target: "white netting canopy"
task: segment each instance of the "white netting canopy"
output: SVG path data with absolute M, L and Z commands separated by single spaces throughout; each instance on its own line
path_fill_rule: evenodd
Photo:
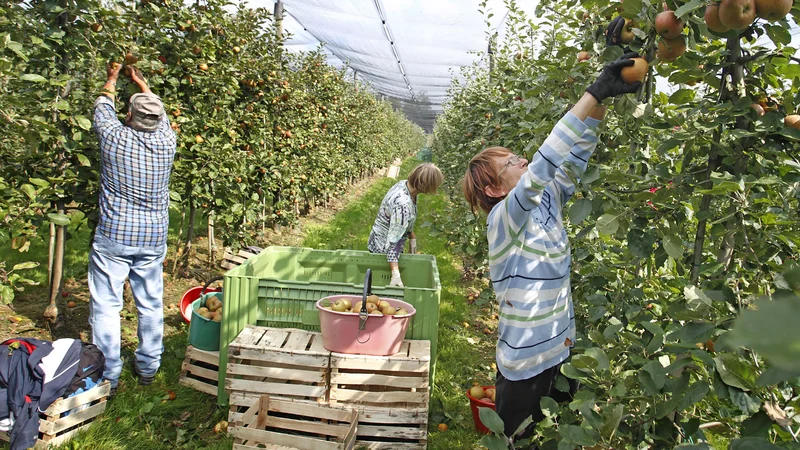
M 435 117 L 440 113 L 453 77 L 459 75 L 459 67 L 468 66 L 480 58 L 487 48 L 485 16 L 479 12 L 477 2 L 465 0 L 283 0 L 283 28 L 290 36 L 285 46 L 291 51 L 311 51 L 323 44 L 329 63 L 340 68 L 346 67 L 371 86 L 379 97 L 383 96 L 410 119 L 428 131 L 432 130 Z M 499 29 L 507 13 L 502 1 L 496 0 L 489 7 L 493 13 L 490 26 Z M 252 7 L 274 8 L 275 0 L 251 0 L 246 3 Z M 537 0 L 526 0 L 517 3 L 524 11 L 532 11 Z
M 488 47 L 487 31 L 499 32 L 498 40 L 502 41 L 507 10 L 503 0 L 488 0 L 485 9 L 493 13 L 487 26 L 485 15 L 480 12 L 478 0 L 283 0 L 283 28 L 290 36 L 285 46 L 291 51 L 314 51 L 322 42 L 329 63 L 338 68 L 347 68 L 348 72 L 369 84 L 379 97 L 383 96 L 415 123 L 430 133 L 436 117 L 441 111 L 452 79 L 460 75 L 460 68 L 481 60 Z M 516 0 L 517 7 L 531 18 L 538 0 Z M 274 10 L 276 0 L 248 0 L 246 5 Z M 669 92 L 674 89 L 663 78 L 657 77 L 657 90 Z M 800 39 L 800 30 L 792 23 L 793 45 Z M 757 44 L 770 46 L 772 42 L 764 35 Z

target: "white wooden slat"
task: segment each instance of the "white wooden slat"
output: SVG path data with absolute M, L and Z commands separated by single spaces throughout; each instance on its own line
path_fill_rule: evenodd
M 310 368 L 316 368 L 327 369 L 329 364 L 329 359 L 328 355 L 319 355 L 296 352 L 289 352 L 277 351 L 274 349 L 265 349 L 247 345 L 240 345 L 236 347 L 231 347 L 233 358 L 241 360 L 258 360 L 297 366 L 306 366 Z
M 354 388 L 358 389 L 358 386 L 372 385 L 377 386 L 387 386 L 393 388 L 416 388 L 420 389 L 427 388 L 429 384 L 429 376 L 415 377 L 409 377 L 389 375 L 365 373 L 345 373 L 337 371 L 332 371 L 330 380 L 331 384 L 358 385 Z
M 110 392 L 111 387 L 107 380 L 99 385 L 87 391 L 69 398 L 57 400 L 50 405 L 45 412 L 45 415 L 52 416 L 56 416 L 66 411 L 73 409 L 78 406 L 90 403 L 103 397 L 107 397 Z
M 331 388 L 330 401 L 343 402 L 385 403 L 401 403 L 428 404 L 428 392 L 369 392 Z
M 317 398 L 325 395 L 325 386 L 315 386 L 280 383 L 263 382 L 247 380 L 239 380 L 227 378 L 225 385 L 226 390 L 231 391 L 244 391 L 255 394 L 270 394 L 284 396 L 292 396 Z
M 320 369 L 303 370 L 296 368 L 269 367 L 240 364 L 232 364 L 228 366 L 227 373 L 228 376 L 237 376 L 235 375 L 276 379 L 277 380 L 287 380 L 299 382 L 318 383 L 324 383 L 326 378 L 325 371 Z
M 210 351 L 198 349 L 192 346 L 188 346 L 185 355 L 187 359 L 199 361 L 212 365 L 219 366 L 219 351 Z
M 71 414 L 65 417 L 60 418 L 53 422 L 42 420 L 40 422 L 40 431 L 45 434 L 54 435 L 59 432 L 80 424 L 99 415 L 100 414 L 105 411 L 106 405 L 105 401 L 91 406 L 85 409 Z

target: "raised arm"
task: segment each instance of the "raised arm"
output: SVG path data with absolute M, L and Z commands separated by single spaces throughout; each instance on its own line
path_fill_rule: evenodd
M 123 126 L 117 117 L 114 105 L 114 101 L 116 90 L 116 85 L 121 67 L 120 63 L 112 62 L 107 67 L 107 79 L 101 91 L 101 95 L 97 99 L 94 104 L 94 127 L 99 139 L 103 140 L 112 132 L 116 129 Z
M 567 114 L 558 122 L 544 143 L 532 157 L 526 172 L 504 200 L 502 205 L 510 219 L 517 227 L 521 226 L 527 218 L 531 209 L 541 204 L 543 192 L 548 184 L 554 179 L 574 148 L 593 149 L 597 142 L 591 142 L 594 133 L 586 134 L 589 127 L 585 121 L 593 122 L 595 118 L 588 119 L 591 114 L 600 115 L 605 111 L 594 109 L 606 98 L 636 92 L 642 83 L 626 84 L 620 76 L 621 69 L 634 64 L 631 58 L 639 56 L 634 53 L 628 53 L 621 58 L 606 65 L 594 83 L 587 88 L 586 92 Z
M 563 207 L 575 192 L 576 187 L 576 183 L 583 175 L 587 168 L 589 159 L 596 148 L 597 144 L 597 137 L 596 130 L 603 119 L 606 111 L 606 107 L 599 105 L 594 107 L 588 116 L 584 121 L 586 127 L 581 140 L 577 141 L 570 151 L 561 167 L 556 172 L 555 180 L 559 188 L 557 194 L 559 198 L 558 206 Z

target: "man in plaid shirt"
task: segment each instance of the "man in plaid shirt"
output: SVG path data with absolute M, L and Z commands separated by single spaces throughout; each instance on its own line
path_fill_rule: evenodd
M 117 118 L 114 102 L 115 87 L 121 66 L 116 62 L 107 69 L 108 79 L 94 105 L 94 127 L 99 142 L 101 166 L 100 170 L 99 219 L 89 259 L 88 282 L 91 296 L 90 317 L 94 344 L 102 350 L 106 359 L 104 374 L 115 392 L 123 364 L 120 355 L 120 312 L 123 306 L 124 279 L 129 278 L 138 313 L 138 331 L 139 345 L 135 353 L 134 369 L 141 385 L 151 384 L 159 367 L 163 348 L 163 286 L 162 269 L 165 256 L 168 227 L 169 183 L 176 147 L 176 138 L 159 97 L 152 93 L 138 71 L 130 67 L 130 77 L 142 92 L 131 96 L 129 110 L 124 124 Z

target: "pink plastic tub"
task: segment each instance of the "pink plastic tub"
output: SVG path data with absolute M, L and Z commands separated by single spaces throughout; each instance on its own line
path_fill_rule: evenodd
M 366 321 L 366 325 L 363 331 L 359 330 L 359 315 L 355 313 L 333 311 L 322 306 L 323 304 L 332 303 L 337 299 L 344 298 L 349 299 L 353 305 L 362 300 L 363 296 L 353 295 L 336 295 L 317 300 L 316 305 L 320 313 L 320 325 L 324 346 L 327 350 L 340 353 L 387 356 L 398 352 L 403 341 L 409 324 L 416 311 L 412 305 L 403 301 L 387 298 L 380 298 L 398 309 L 403 308 L 409 313 L 404 315 L 385 316 L 369 315 Z

